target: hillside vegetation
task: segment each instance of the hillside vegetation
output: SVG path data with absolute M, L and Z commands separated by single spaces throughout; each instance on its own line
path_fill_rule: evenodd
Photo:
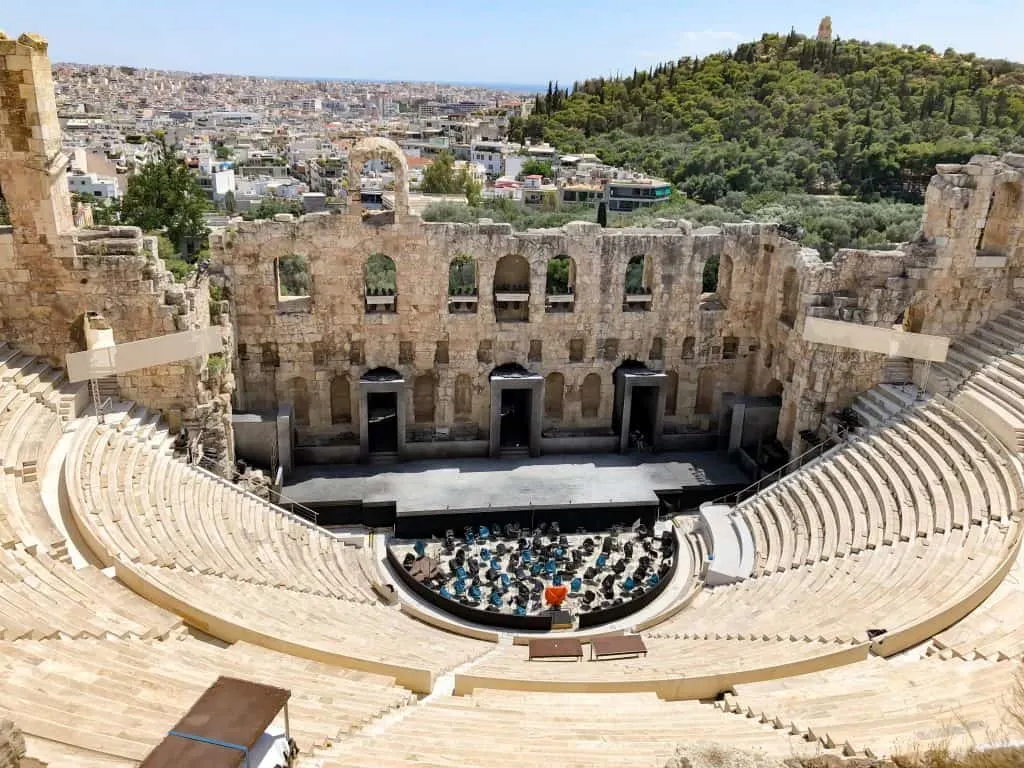
M 630 167 L 671 180 L 690 197 L 710 204 L 729 192 L 798 191 L 855 195 L 868 199 L 888 196 L 918 203 L 936 162 L 961 162 L 978 153 L 993 153 L 1024 148 L 1024 65 L 922 46 L 914 48 L 849 40 L 820 41 L 792 33 L 788 35 L 765 34 L 761 39 L 703 59 L 687 57 L 621 78 L 598 78 L 575 83 L 570 91 L 552 83 L 547 93 L 537 97 L 532 115 L 511 125 L 512 139 L 546 139 L 565 152 L 595 152 L 605 162 Z

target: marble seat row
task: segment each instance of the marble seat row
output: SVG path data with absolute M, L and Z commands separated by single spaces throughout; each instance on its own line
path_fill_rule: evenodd
M 118 555 L 144 564 L 175 565 L 202 573 L 217 573 L 248 581 L 361 602 L 377 602 L 373 584 L 377 578 L 371 550 L 339 539 L 215 477 L 184 464 L 170 454 L 166 431 L 154 428 L 146 414 L 128 417 L 118 426 L 98 425 L 87 418 L 64 467 L 72 507 L 97 555 L 107 565 Z
M 879 547 L 826 562 L 731 585 L 703 590 L 686 610 L 649 631 L 656 636 L 684 638 L 790 638 L 852 643 L 868 641 L 868 630 L 892 631 L 928 621 L 945 607 L 958 605 L 984 586 L 1014 553 L 1018 535 L 1017 524 L 995 523 L 952 531 L 948 535 Z
M 236 676 L 290 689 L 289 716 L 292 736 L 304 752 L 315 746 L 324 747 L 389 710 L 412 703 L 415 697 L 386 677 L 352 671 L 289 656 L 242 643 L 225 648 L 184 635 L 164 641 L 132 640 L 77 640 L 19 641 L 0 643 L 0 715 L 14 719 L 25 734 L 29 754 L 55 768 L 88 765 L 91 758 L 104 758 L 116 764 L 135 765 L 159 742 L 197 698 L 219 675 Z
M 617 767 L 660 768 L 670 761 L 679 742 L 714 740 L 779 758 L 814 754 L 805 743 L 766 726 L 718 711 L 710 704 L 688 701 L 662 702 L 653 694 L 543 694 L 512 691 L 480 690 L 469 696 L 435 698 L 409 711 L 409 715 L 389 726 L 344 742 L 299 761 L 299 768 L 316 765 L 325 768 L 394 768 L 416 766 L 443 768 L 462 765 L 504 765 L 512 768 L 555 765 L 566 768 Z
M 1020 502 L 1009 459 L 974 426 L 940 402 L 923 402 L 901 412 L 891 409 L 875 430 L 850 438 L 846 444 L 787 477 L 736 507 L 751 529 L 757 551 L 754 577 L 762 577 L 900 542 L 932 537 L 991 520 L 1007 521 Z M 893 387 L 882 385 L 877 396 L 893 404 L 900 396 Z
M 149 600 L 182 616 L 187 623 L 226 641 L 244 640 L 290 653 L 343 666 L 394 676 L 400 684 L 423 693 L 430 692 L 437 675 L 478 657 L 493 647 L 490 643 L 441 631 L 406 616 L 395 607 L 362 603 L 181 569 L 120 561 L 115 566 L 118 577 Z
M 727 693 L 718 706 L 728 712 L 760 724 L 769 724 L 786 733 L 797 735 L 828 748 L 840 749 L 848 755 L 880 756 L 944 745 L 956 750 L 988 743 L 998 743 L 1020 739 L 1022 729 L 1006 713 L 1012 697 L 1015 673 L 1020 665 L 1005 662 L 926 659 L 907 656 L 886 660 L 875 658 L 852 665 L 783 679 L 737 685 L 734 693 Z

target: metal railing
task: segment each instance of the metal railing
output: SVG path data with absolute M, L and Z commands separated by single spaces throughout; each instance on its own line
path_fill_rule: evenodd
M 200 455 L 194 460 L 192 465 L 199 471 L 216 479 L 221 482 L 230 482 L 238 490 L 262 502 L 276 507 L 286 515 L 293 515 L 307 522 L 318 526 L 318 513 L 313 509 L 284 495 L 270 484 L 267 489 L 278 501 L 272 501 L 261 497 L 255 493 L 240 486 L 237 481 L 241 475 L 233 470 L 230 480 L 212 470 L 218 467 L 213 461 L 205 456 Z M 204 461 L 213 469 L 203 466 Z M 289 508 L 284 508 L 286 503 Z
M 836 434 L 811 447 L 785 464 L 757 480 L 741 490 L 723 495 L 711 502 L 717 504 L 730 502 L 737 504 L 749 497 L 756 495 L 765 487 L 772 484 L 796 469 L 798 469 L 844 445 L 852 430 L 842 427 L 838 427 Z

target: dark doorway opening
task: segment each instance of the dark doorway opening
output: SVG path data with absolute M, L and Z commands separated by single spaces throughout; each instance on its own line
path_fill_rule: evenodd
M 529 448 L 530 439 L 531 409 L 532 405 L 531 390 L 526 388 L 509 388 L 501 390 L 500 434 L 499 443 L 502 448 Z
M 370 454 L 391 453 L 397 452 L 398 444 L 398 411 L 397 392 L 369 392 L 367 396 L 368 418 L 368 442 Z
M 633 386 L 631 395 L 629 423 L 630 434 L 628 444 L 630 451 L 644 452 L 652 450 L 654 443 L 659 391 L 657 386 Z

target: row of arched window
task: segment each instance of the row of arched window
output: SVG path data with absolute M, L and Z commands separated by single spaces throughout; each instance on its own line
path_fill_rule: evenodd
M 433 373 L 425 373 L 413 378 L 412 395 L 412 420 L 416 423 L 428 424 L 435 422 L 437 378 Z M 347 424 L 353 421 L 352 381 L 348 375 L 337 375 L 330 381 L 330 411 L 332 424 Z M 550 420 L 561 420 L 564 415 L 566 387 L 564 374 L 553 371 L 545 377 L 544 398 L 544 418 Z M 470 420 L 473 415 L 473 405 L 476 388 L 473 377 L 467 374 L 460 374 L 455 378 L 453 403 L 455 420 Z M 599 416 L 603 383 L 601 374 L 591 373 L 584 377 L 580 385 L 581 416 L 585 419 L 593 419 Z M 302 426 L 309 426 L 311 397 L 307 380 L 301 377 L 295 377 L 287 381 L 287 392 L 294 407 L 296 422 Z M 676 415 L 679 378 L 675 371 L 667 371 L 668 380 L 665 415 Z
M 498 260 L 494 273 L 493 288 L 496 317 L 502 321 L 527 321 L 528 317 L 531 277 L 530 265 L 525 257 L 510 253 Z M 369 255 L 364 265 L 364 292 L 367 312 L 397 312 L 397 271 L 394 261 L 383 253 Z M 572 312 L 575 304 L 576 266 L 572 258 L 564 254 L 555 256 L 548 260 L 545 284 L 546 312 Z M 475 259 L 466 254 L 459 254 L 450 262 L 448 277 L 448 311 L 455 313 L 477 311 L 478 279 Z M 636 255 L 628 261 L 623 278 L 623 308 L 627 310 L 649 309 L 651 296 L 649 262 L 646 256 Z M 307 260 L 301 255 L 293 254 L 277 259 L 278 296 L 282 299 L 306 298 L 310 295 L 311 279 Z

